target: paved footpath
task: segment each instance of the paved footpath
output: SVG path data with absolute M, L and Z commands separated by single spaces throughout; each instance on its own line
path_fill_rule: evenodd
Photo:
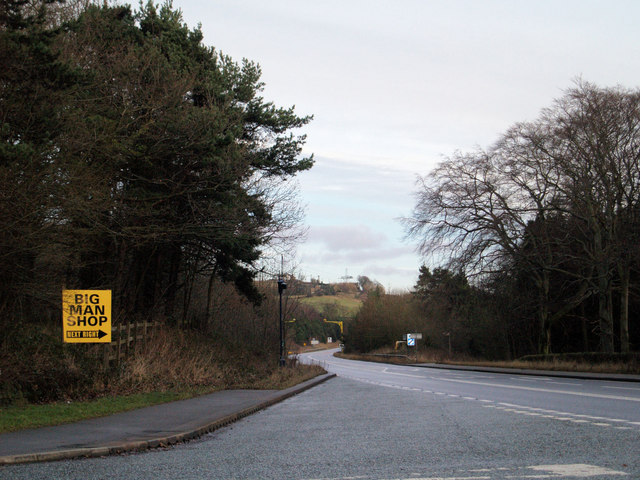
M 165 446 L 198 437 L 297 394 L 323 382 L 336 375 L 325 374 L 285 390 L 226 390 L 199 397 L 139 409 L 109 416 L 62 425 L 0 434 L 0 465 L 41 461 L 49 461 L 80 457 L 92 457 Z

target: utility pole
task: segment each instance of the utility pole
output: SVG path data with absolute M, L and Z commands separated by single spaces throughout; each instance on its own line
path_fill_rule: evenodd
M 280 275 L 278 279 L 279 305 L 279 324 L 280 336 L 280 353 L 279 364 L 282 368 L 286 363 L 285 352 L 285 335 L 283 317 L 282 302 L 282 298 L 283 292 L 287 287 L 287 286 L 283 278 L 283 255 L 281 258 L 281 270 Z

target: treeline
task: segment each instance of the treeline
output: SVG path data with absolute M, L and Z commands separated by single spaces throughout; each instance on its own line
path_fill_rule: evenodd
M 412 292 L 403 294 L 386 294 L 382 291 L 371 292 L 357 315 L 348 325 L 345 343 L 348 351 L 367 352 L 394 347 L 408 333 L 423 333 L 423 338 L 419 342 L 420 348 L 426 348 L 437 358 L 443 358 L 451 354 L 457 356 L 463 355 L 488 359 L 503 359 L 509 357 L 508 334 L 496 315 L 497 308 L 487 293 L 470 285 L 464 275 L 454 274 L 445 268 L 437 268 L 432 272 L 422 265 L 419 278 Z M 405 348 L 402 343 L 400 351 L 404 352 Z
M 499 321 L 495 326 L 495 335 L 505 337 L 510 355 L 573 351 L 628 352 L 640 344 L 638 277 L 640 259 L 640 91 L 621 88 L 603 88 L 579 81 L 534 121 L 519 123 L 508 130 L 493 147 L 455 155 L 446 159 L 431 173 L 423 179 L 412 218 L 408 220 L 409 233 L 420 242 L 421 251 L 435 259 L 448 258 L 447 269 L 463 280 L 471 277 L 474 286 L 470 287 Z
M 601 88 L 580 80 L 534 121 L 515 124 L 491 148 L 453 154 L 421 180 L 413 215 L 406 222 L 408 234 L 419 242 L 421 251 L 437 269 L 422 268 L 413 293 L 397 298 L 382 296 L 368 300 L 348 332 L 351 346 L 361 351 L 388 346 L 412 330 L 427 333 L 426 344 L 447 350 L 450 342 L 453 352 L 493 358 L 514 358 L 529 354 L 579 352 L 626 353 L 640 346 L 640 276 L 640 91 L 621 88 Z
M 188 28 L 169 2 L 159 7 L 150 2 L 135 11 L 128 6 L 109 6 L 105 3 L 5 0 L 0 11 L 0 271 L 0 326 L 6 337 L 8 330 L 29 322 L 60 322 L 61 289 L 112 289 L 114 324 L 144 318 L 205 330 L 233 328 L 215 320 L 216 310 L 233 304 L 237 314 L 245 308 L 223 285 L 231 284 L 255 305 L 265 298 L 253 282 L 257 264 L 264 249 L 294 239 L 302 215 L 290 177 L 313 166 L 313 158 L 299 155 L 306 137 L 293 133 L 312 119 L 296 115 L 293 108 L 279 108 L 263 99 L 260 66 L 244 59 L 241 64 L 202 43 L 202 31 Z M 266 340 L 262 324 L 250 336 Z M 232 314 L 218 316 L 230 322 Z
M 287 333 L 288 341 L 294 343 L 299 346 L 308 345 L 310 341 L 314 338 L 323 343 L 327 342 L 330 337 L 334 343 L 341 340 L 340 327 L 336 324 L 324 321 L 341 321 L 340 310 L 335 306 L 332 308 L 326 308 L 322 313 L 310 306 L 298 302 L 291 310 L 290 319 L 287 320 Z

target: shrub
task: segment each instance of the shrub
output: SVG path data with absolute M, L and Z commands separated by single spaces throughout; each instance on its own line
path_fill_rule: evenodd
M 101 369 L 95 365 L 95 356 L 91 354 L 91 347 L 86 345 L 67 345 L 62 343 L 60 334 L 56 335 L 44 326 L 35 324 L 22 324 L 13 328 L 4 328 L 2 332 L 2 354 L 0 358 L 0 404 L 4 405 L 23 401 L 38 403 L 56 400 L 70 396 L 85 395 L 93 390 L 97 372 Z
M 611 353 L 589 352 L 583 352 L 581 353 L 545 354 L 523 356 L 518 360 L 532 362 L 549 362 L 553 363 L 562 362 L 574 362 L 590 364 L 615 363 L 622 364 L 640 364 L 640 352 L 630 353 Z

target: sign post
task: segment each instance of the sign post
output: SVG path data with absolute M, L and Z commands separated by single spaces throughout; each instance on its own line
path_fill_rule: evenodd
M 63 290 L 62 295 L 63 341 L 69 343 L 110 343 L 112 338 L 111 315 L 111 290 Z
M 407 346 L 413 346 L 415 349 L 415 354 L 416 364 L 418 361 L 418 357 L 417 340 L 422 339 L 422 333 L 407 333 L 406 336 Z

